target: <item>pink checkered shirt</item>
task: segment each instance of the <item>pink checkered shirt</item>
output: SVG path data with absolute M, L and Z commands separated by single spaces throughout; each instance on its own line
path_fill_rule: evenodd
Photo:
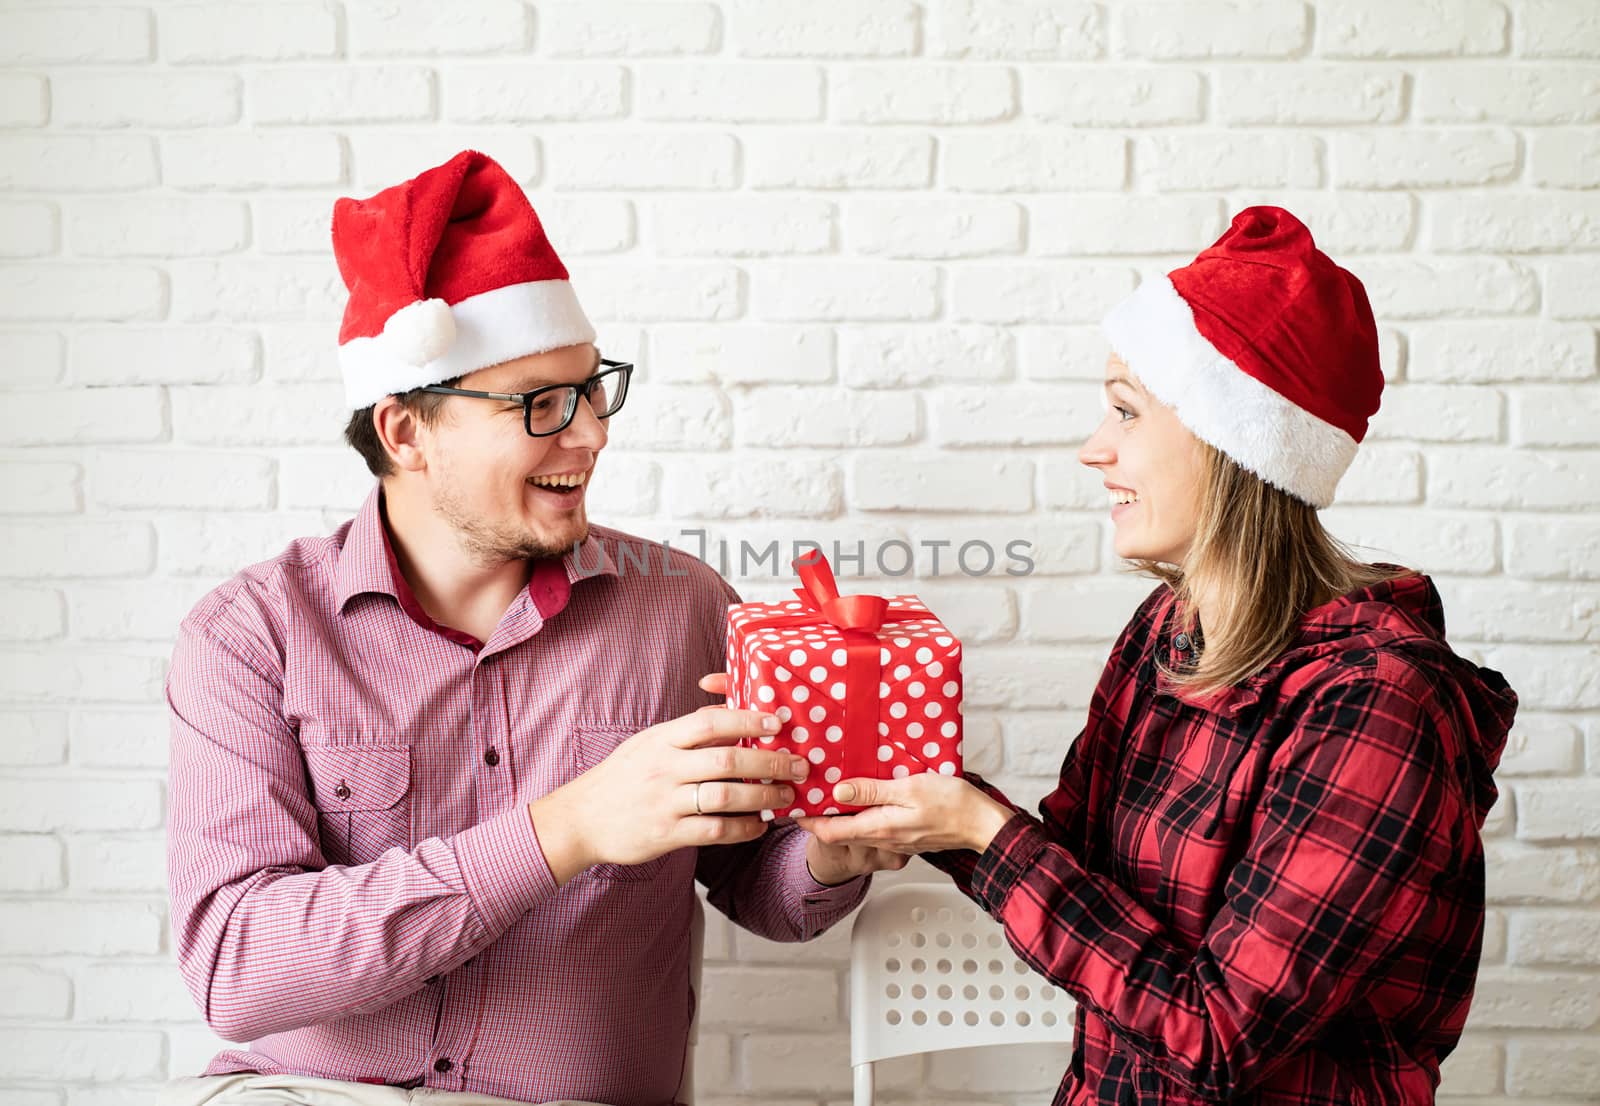
M 706 704 L 697 677 L 722 669 L 725 608 L 737 595 L 697 559 L 598 526 L 574 557 L 540 562 L 486 644 L 434 624 L 421 610 L 394 564 L 376 488 L 355 519 L 327 537 L 302 539 L 211 592 L 183 621 L 167 684 L 172 723 L 169 861 L 174 936 L 182 975 L 210 1025 L 229 1040 L 252 1042 L 217 1055 L 206 1074 L 251 1070 L 469 1091 L 525 1101 L 576 1098 L 628 1106 L 663 1106 L 679 1085 L 692 1009 L 687 938 L 695 878 L 706 885 L 710 902 L 747 930 L 779 941 L 807 940 L 858 905 L 866 880 L 826 889 L 805 868 L 803 831 L 781 823 L 750 845 L 680 850 L 640 866 L 599 865 L 556 888 L 526 806 L 594 765 L 630 734 Z

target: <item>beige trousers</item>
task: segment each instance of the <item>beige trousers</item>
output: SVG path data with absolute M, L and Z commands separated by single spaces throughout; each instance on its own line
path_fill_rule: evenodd
M 408 1089 L 346 1082 L 295 1075 L 236 1074 L 178 1079 L 168 1084 L 160 1106 L 526 1106 L 530 1104 L 479 1094 L 451 1092 L 428 1088 Z M 539 1106 L 605 1106 L 576 1100 L 563 1100 Z

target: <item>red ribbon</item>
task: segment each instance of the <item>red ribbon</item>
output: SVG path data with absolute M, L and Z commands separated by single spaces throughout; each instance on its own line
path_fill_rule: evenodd
M 881 679 L 881 644 L 876 633 L 884 624 L 924 617 L 929 613 L 924 607 L 891 612 L 887 598 L 874 595 L 840 595 L 833 571 L 820 550 L 812 549 L 791 563 L 804 586 L 794 592 L 808 609 L 807 613 L 765 615 L 742 624 L 741 631 L 778 626 L 813 626 L 823 622 L 833 625 L 844 639 L 847 656 L 845 676 L 843 778 L 880 778 L 883 763 L 877 759 L 879 686 Z M 839 804 L 842 809 L 855 810 L 857 806 Z

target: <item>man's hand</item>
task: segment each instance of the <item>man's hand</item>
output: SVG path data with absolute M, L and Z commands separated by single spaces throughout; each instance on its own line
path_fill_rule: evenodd
M 744 842 L 761 836 L 767 826 L 754 812 L 788 806 L 794 799 L 792 781 L 806 777 L 807 762 L 790 754 L 736 746 L 740 739 L 775 733 L 780 726 L 775 715 L 713 706 L 639 732 L 617 747 L 606 759 L 575 780 L 529 805 L 546 859 L 559 886 L 594 863 L 640 864 L 682 847 Z M 743 779 L 772 780 L 771 784 L 747 784 Z
M 806 858 L 808 870 L 817 883 L 829 886 L 837 885 L 859 876 L 882 870 L 902 870 L 909 862 L 911 854 L 866 846 L 824 843 L 813 834 L 807 838 Z
M 868 847 L 910 854 L 951 849 L 985 850 L 1014 812 L 960 777 L 926 773 L 896 779 L 848 779 L 835 785 L 833 796 L 838 801 L 870 808 L 854 814 L 795 819 L 825 845 Z

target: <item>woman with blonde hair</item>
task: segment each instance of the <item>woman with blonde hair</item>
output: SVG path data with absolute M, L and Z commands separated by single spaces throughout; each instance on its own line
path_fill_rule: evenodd
M 1493 776 L 1517 703 L 1502 676 L 1458 657 L 1446 643 L 1440 598 L 1426 575 L 1356 560 L 1319 522 L 1377 407 L 1382 385 L 1374 321 L 1362 284 L 1316 248 L 1306 227 L 1281 208 L 1250 208 L 1195 262 L 1141 288 L 1108 315 L 1107 415 L 1079 456 L 1105 479 L 1118 554 L 1161 581 L 1116 641 L 1080 733 L 1036 819 L 976 776 L 841 781 L 834 797 L 861 812 L 803 821 L 823 841 L 923 853 L 1002 924 L 1019 956 L 1078 1000 L 1072 1059 L 1055 1103 L 1432 1103 L 1442 1061 L 1458 1042 L 1473 991 L 1485 918 L 1481 827 L 1496 797 Z

